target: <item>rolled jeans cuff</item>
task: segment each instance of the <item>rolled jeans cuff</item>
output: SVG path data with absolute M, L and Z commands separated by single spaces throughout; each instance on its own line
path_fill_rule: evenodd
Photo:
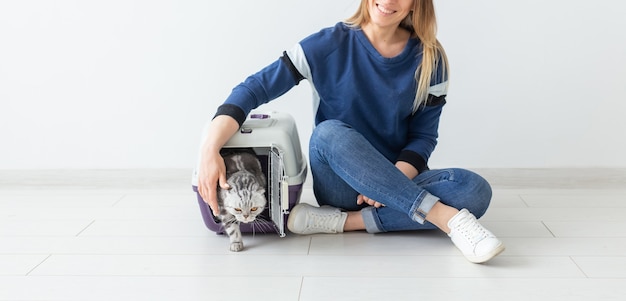
M 415 221 L 421 224 L 424 224 L 426 220 L 425 219 L 428 214 L 432 208 L 439 200 L 439 198 L 425 191 L 423 191 L 418 197 L 416 201 L 411 209 L 412 215 L 411 213 L 411 218 Z
M 366 231 L 369 233 L 380 233 L 385 232 L 376 213 L 376 208 L 372 206 L 368 207 L 366 207 L 360 210 L 362 211 L 360 212 L 364 222 Z

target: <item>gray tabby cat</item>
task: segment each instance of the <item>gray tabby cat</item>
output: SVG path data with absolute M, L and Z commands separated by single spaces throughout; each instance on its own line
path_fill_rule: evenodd
M 243 244 L 241 232 L 239 226 L 240 222 L 247 223 L 254 222 L 256 218 L 264 209 L 267 202 L 265 196 L 266 179 L 263 173 L 259 159 L 254 155 L 250 153 L 242 151 L 224 155 L 227 182 L 231 188 L 227 190 L 218 188 L 218 203 L 220 210 L 219 218 L 225 231 L 230 239 L 230 251 L 237 252 L 243 250 Z

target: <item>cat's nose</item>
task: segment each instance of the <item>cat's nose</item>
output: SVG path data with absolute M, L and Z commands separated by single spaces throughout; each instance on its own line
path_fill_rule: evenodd
M 246 220 L 249 216 L 250 215 L 243 215 L 243 216 Z

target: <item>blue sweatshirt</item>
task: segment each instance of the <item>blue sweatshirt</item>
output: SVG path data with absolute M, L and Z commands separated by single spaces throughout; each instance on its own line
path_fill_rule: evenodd
M 427 168 L 427 162 L 437 143 L 439 120 L 447 91 L 447 82 L 439 76 L 434 76 L 429 91 L 429 100 L 414 113 L 412 107 L 416 92 L 415 72 L 421 60 L 421 42 L 416 38 L 411 38 L 402 53 L 392 59 L 381 56 L 361 30 L 349 27 L 341 22 L 332 27 L 324 29 L 304 39 L 279 59 L 236 86 L 223 105 L 219 107 L 216 115 L 230 115 L 242 124 L 251 110 L 280 96 L 305 79 L 310 82 L 313 92 L 313 105 L 315 117 L 315 124 L 332 119 L 340 120 L 350 125 L 368 139 L 373 146 L 392 162 L 403 161 L 410 163 L 421 172 Z

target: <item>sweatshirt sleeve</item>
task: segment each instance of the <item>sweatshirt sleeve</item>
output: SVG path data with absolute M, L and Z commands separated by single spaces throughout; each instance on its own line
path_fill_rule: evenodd
M 436 74 L 431 80 L 430 86 L 428 91 L 429 95 L 427 100 L 410 118 L 407 144 L 403 149 L 398 157 L 397 161 L 403 161 L 412 165 L 417 169 L 419 173 L 429 169 L 428 165 L 428 161 L 437 144 L 439 123 L 443 107 L 446 103 L 446 98 L 448 90 L 448 76 L 444 66 L 438 63 L 438 68 Z
M 408 143 L 401 152 L 397 160 L 406 162 L 414 166 L 420 173 L 429 169 L 427 163 L 430 156 L 434 150 L 437 143 L 439 122 L 441 113 L 445 102 L 445 96 L 436 97 L 430 94 L 428 104 L 419 109 L 412 117 L 410 121 L 410 125 Z
M 288 91 L 300 82 L 304 78 L 294 67 L 287 53 L 285 51 L 282 57 L 253 75 L 250 75 L 246 80 L 235 87 L 223 104 L 219 107 L 215 116 L 224 115 L 229 115 L 239 122 L 240 125 L 244 122 L 247 115 L 254 109 L 261 105 L 279 97 Z

